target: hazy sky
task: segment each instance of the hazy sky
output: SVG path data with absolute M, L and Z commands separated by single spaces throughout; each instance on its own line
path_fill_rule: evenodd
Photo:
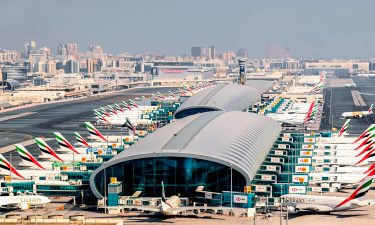
M 233 50 L 240 48 L 247 48 L 251 57 L 261 57 L 266 55 L 265 46 L 269 44 L 274 44 L 289 47 L 294 57 L 316 57 L 367 58 L 375 56 L 375 18 L 373 12 L 375 8 L 375 0 L 186 0 L 63 0 L 59 1 L 47 0 L 0 0 L 0 48 L 9 49 L 22 49 L 25 42 L 30 39 L 36 40 L 39 47 L 44 46 L 51 47 L 55 53 L 58 42 L 78 42 L 80 50 L 86 50 L 89 44 L 100 44 L 106 52 L 117 53 L 127 51 L 136 53 L 149 52 L 157 52 L 163 54 L 190 54 L 190 47 L 215 45 L 218 51 Z

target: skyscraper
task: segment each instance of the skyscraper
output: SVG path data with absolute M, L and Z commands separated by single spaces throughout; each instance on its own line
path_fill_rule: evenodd
M 216 51 L 215 46 L 211 46 L 210 49 L 210 56 L 209 54 L 210 58 L 211 59 L 215 59 Z
M 30 53 L 35 53 L 36 47 L 36 43 L 35 41 L 29 40 L 24 46 L 24 58 L 28 59 L 26 58 L 28 58 Z
M 191 56 L 194 57 L 199 58 L 197 57 L 202 57 L 202 47 L 192 47 L 191 50 Z
M 57 49 L 58 55 L 67 56 L 72 56 L 77 57 L 78 55 L 78 44 L 76 43 L 66 43 L 64 44 L 60 44 Z

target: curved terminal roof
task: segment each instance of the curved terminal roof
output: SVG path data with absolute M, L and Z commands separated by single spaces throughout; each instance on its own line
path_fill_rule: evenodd
M 260 100 L 261 95 L 262 91 L 256 88 L 235 84 L 230 84 L 228 85 L 219 85 L 213 86 L 195 94 L 195 95 L 187 99 L 176 111 L 174 115 L 177 119 L 183 118 L 194 114 L 199 113 L 210 111 L 242 111 L 246 110 L 249 106 Z
M 281 127 L 277 122 L 267 117 L 256 114 L 244 112 L 235 112 L 215 111 L 217 112 L 204 113 L 193 115 L 174 122 L 165 126 L 150 134 L 113 158 L 94 171 L 90 179 L 90 186 L 95 195 L 100 199 L 101 196 L 96 189 L 94 181 L 95 176 L 104 169 L 116 164 L 126 161 L 144 158 L 155 157 L 187 157 L 207 160 L 223 164 L 236 170 L 242 174 L 246 179 L 247 184 L 250 184 L 250 180 L 254 177 L 259 168 L 281 132 Z

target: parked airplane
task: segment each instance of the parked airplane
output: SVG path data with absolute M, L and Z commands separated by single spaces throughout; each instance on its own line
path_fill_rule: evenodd
M 283 202 L 287 203 L 288 207 L 288 213 L 297 213 L 301 211 L 309 211 L 327 213 L 339 211 L 344 211 L 357 208 L 375 204 L 375 200 L 363 200 L 363 198 L 370 188 L 373 181 L 373 177 L 375 173 L 375 169 L 373 169 L 360 183 L 353 193 L 347 198 L 342 197 L 330 196 L 306 195 L 290 194 L 282 195 L 281 198 Z
M 352 88 L 356 88 L 357 87 L 355 83 L 347 83 L 349 84 L 344 84 L 344 87 Z
M 345 135 L 350 125 L 350 120 L 352 119 L 347 119 L 341 129 L 340 129 L 338 137 L 342 137 L 340 136 Z
M 22 210 L 26 210 L 30 208 L 32 206 L 41 206 L 46 207 L 44 206 L 52 201 L 47 197 L 40 195 L 21 195 L 19 196 L 0 196 L 0 207 L 6 208 L 13 207 L 18 208 Z
M 350 112 L 346 112 L 342 113 L 341 117 L 344 118 L 360 118 L 367 117 L 367 116 L 372 114 L 373 112 L 373 104 L 371 104 L 370 109 L 369 107 L 368 111 L 360 111 Z
M 51 161 L 71 162 L 76 161 L 74 162 L 81 161 L 83 157 L 84 158 L 89 159 L 93 158 L 94 160 L 97 156 L 93 154 L 80 154 L 78 155 L 70 153 L 66 154 L 57 154 L 43 139 L 39 138 L 35 138 L 36 143 L 43 154 L 39 156 L 39 158 L 44 159 L 48 159 Z
M 142 211 L 150 212 L 159 213 L 166 216 L 171 216 L 180 215 L 185 212 L 193 212 L 197 214 L 202 210 L 211 210 L 215 211 L 220 210 L 230 210 L 232 209 L 228 207 L 212 206 L 180 206 L 181 202 L 180 198 L 179 197 L 174 195 L 167 199 L 166 200 L 163 180 L 162 183 L 162 192 L 161 203 L 157 206 L 125 206 L 125 208 L 130 209 L 134 209 Z

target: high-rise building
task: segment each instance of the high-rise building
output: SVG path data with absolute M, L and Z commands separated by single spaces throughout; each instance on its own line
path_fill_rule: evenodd
M 209 53 L 210 59 L 215 59 L 216 51 L 215 46 L 211 46 L 210 49 L 210 55 Z
M 7 62 L 13 63 L 17 62 L 21 59 L 21 55 L 20 52 L 11 50 L 0 50 L 0 63 Z
M 191 56 L 194 57 L 199 58 L 197 57 L 202 57 L 202 47 L 192 47 L 191 50 Z
M 75 60 L 69 60 L 66 62 L 65 69 L 65 73 L 79 73 L 79 61 Z
M 37 72 L 39 73 L 43 71 L 40 71 L 41 65 L 45 64 L 47 61 L 47 56 L 46 54 L 36 53 L 30 53 L 29 56 L 29 63 L 30 67 L 29 70 L 31 72 Z
M 242 49 L 238 49 L 237 53 L 237 57 L 246 58 L 248 58 L 248 53 L 247 49 L 240 48 Z
M 88 49 L 91 55 L 91 57 L 98 58 L 102 57 L 103 53 L 103 50 L 101 46 L 97 45 L 89 45 Z
M 52 60 L 49 60 L 47 63 L 47 74 L 52 75 L 56 75 L 57 73 L 56 66 L 56 62 Z
M 272 45 L 268 45 L 267 48 L 267 58 L 272 59 L 285 59 L 292 58 L 291 54 L 288 48 L 286 48 L 282 46 Z
M 58 55 L 67 56 L 72 56 L 77 57 L 78 55 L 78 47 L 77 43 L 67 43 L 63 44 L 60 44 L 57 49 Z
M 36 49 L 36 43 L 35 41 L 29 40 L 24 46 L 24 58 L 26 58 L 26 60 L 29 56 L 29 54 L 34 53 Z
M 87 73 L 90 74 L 94 72 L 94 60 L 92 59 L 87 59 L 86 63 L 87 65 Z
M 214 58 L 216 53 L 215 51 L 215 47 L 213 46 L 209 47 L 192 47 L 191 50 L 191 56 L 197 58 L 205 57 L 206 58 Z
M 38 53 L 44 54 L 48 56 L 52 55 L 51 54 L 51 49 L 45 46 L 41 48 L 38 50 Z

